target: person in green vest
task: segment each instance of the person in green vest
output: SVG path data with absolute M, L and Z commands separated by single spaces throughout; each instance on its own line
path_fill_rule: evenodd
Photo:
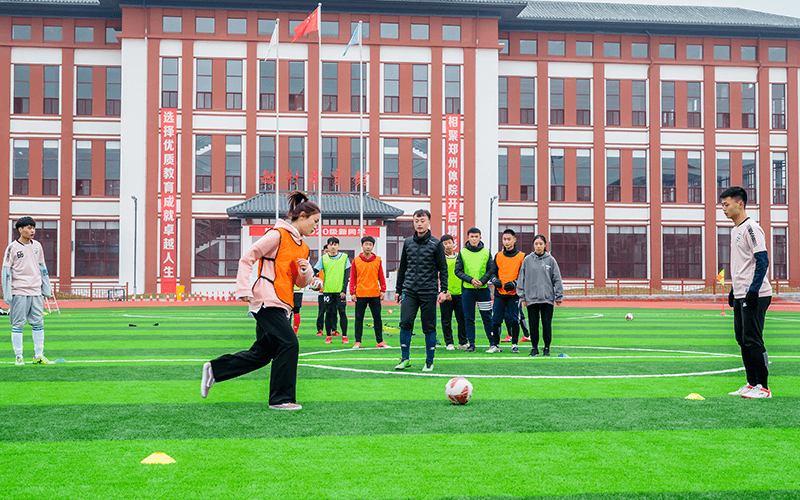
M 343 344 L 349 344 L 347 333 L 348 320 L 346 313 L 346 293 L 349 281 L 350 271 L 349 273 L 350 263 L 346 254 L 339 252 L 339 239 L 331 236 L 327 241 L 328 251 L 316 265 L 315 270 L 324 272 L 323 291 L 323 299 L 326 312 L 325 325 L 327 336 L 324 344 L 332 344 L 332 335 L 336 335 L 336 317 L 338 312 Z
M 457 324 L 457 333 L 459 344 L 458 349 L 465 349 L 468 347 L 462 303 L 461 290 L 461 280 L 455 276 L 455 265 L 458 254 L 456 250 L 457 244 L 451 235 L 445 233 L 440 240 L 443 244 L 448 271 L 448 289 L 445 300 L 440 306 L 441 314 L 441 324 L 447 350 L 455 350 L 452 327 L 452 317 L 454 313 Z
M 470 352 L 475 352 L 475 307 L 477 303 L 485 333 L 490 343 L 490 349 L 486 352 L 503 352 L 493 341 L 491 309 L 492 310 L 491 294 L 488 288 L 488 284 L 491 274 L 491 254 L 481 241 L 481 230 L 474 227 L 467 231 L 468 239 L 463 250 L 458 253 L 454 273 L 461 280 L 462 294 L 462 307 L 465 320 L 466 333 L 469 344 L 465 351 Z

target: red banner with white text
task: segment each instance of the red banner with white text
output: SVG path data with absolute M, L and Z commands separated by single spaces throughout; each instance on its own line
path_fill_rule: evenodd
M 456 242 L 457 248 L 461 246 L 459 235 L 460 231 L 461 179 L 461 115 L 448 113 L 445 117 L 445 183 L 445 233 L 451 235 Z
M 160 152 L 161 191 L 160 250 L 160 261 L 161 293 L 176 293 L 177 257 L 177 177 L 178 173 L 177 164 L 177 110 L 173 108 L 162 108 L 160 118 Z

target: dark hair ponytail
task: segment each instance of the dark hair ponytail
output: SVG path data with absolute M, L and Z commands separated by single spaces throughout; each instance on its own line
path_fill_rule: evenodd
M 289 208 L 286 216 L 292 221 L 293 221 L 304 215 L 309 216 L 320 212 L 319 206 L 315 203 L 310 201 L 307 195 L 303 191 L 297 190 L 290 193 L 287 197 Z

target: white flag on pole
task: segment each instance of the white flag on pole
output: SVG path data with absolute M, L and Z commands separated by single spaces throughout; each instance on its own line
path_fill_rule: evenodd
M 350 47 L 355 44 L 360 43 L 361 34 L 360 33 L 360 24 L 357 24 L 354 30 L 350 40 L 347 45 L 343 54 L 345 56 Z
M 278 41 L 279 36 L 278 34 L 279 24 L 276 20 L 275 28 L 271 37 L 266 56 L 265 55 L 265 60 L 269 59 L 271 53 L 274 47 L 277 57 Z

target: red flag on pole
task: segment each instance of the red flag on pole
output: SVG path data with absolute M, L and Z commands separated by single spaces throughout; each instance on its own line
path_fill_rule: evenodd
M 295 35 L 292 41 L 293 44 L 297 39 L 307 34 L 315 31 L 319 31 L 319 15 L 320 7 L 316 8 L 304 21 L 294 28 Z

